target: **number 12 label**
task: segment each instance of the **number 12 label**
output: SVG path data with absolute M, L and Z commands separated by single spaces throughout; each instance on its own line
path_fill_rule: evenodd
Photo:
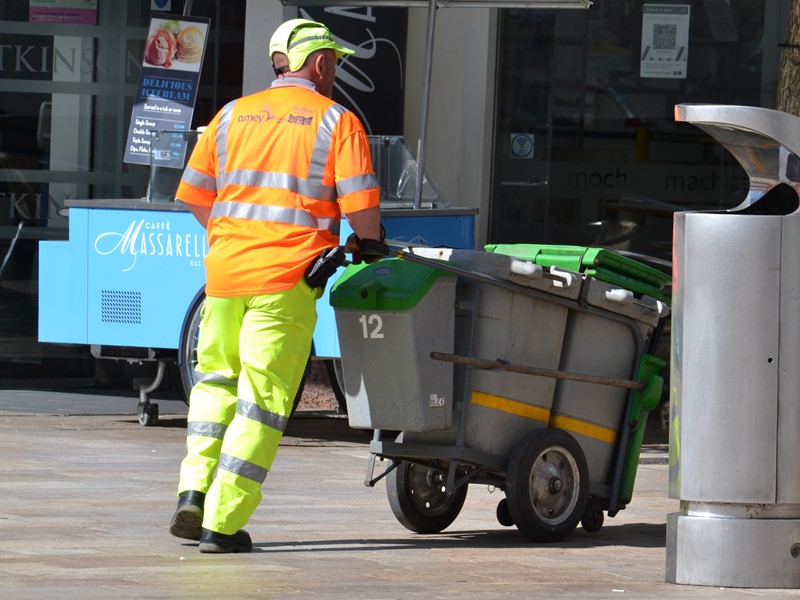
M 368 315 L 362 314 L 359 318 L 359 322 L 362 327 L 362 334 L 364 339 L 383 339 L 384 335 L 382 331 L 383 324 L 381 316 L 377 314 L 372 314 Z

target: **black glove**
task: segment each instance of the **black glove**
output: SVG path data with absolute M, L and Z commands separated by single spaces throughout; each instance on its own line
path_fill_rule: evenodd
M 305 277 L 306 281 L 311 288 L 324 288 L 329 278 L 345 260 L 345 252 L 339 247 L 325 249 L 319 256 L 309 267 L 305 273 Z
M 352 264 L 360 264 L 362 261 L 368 264 L 374 263 L 389 254 L 389 248 L 384 242 L 386 233 L 383 225 L 380 225 L 380 240 L 364 239 L 360 239 L 354 232 L 349 236 L 344 246 L 344 250 L 352 255 Z

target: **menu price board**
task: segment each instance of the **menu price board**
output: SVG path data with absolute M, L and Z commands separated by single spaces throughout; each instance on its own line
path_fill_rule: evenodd
M 140 76 L 126 143 L 124 162 L 138 164 L 183 167 L 185 145 L 175 144 L 175 151 L 167 152 L 162 148 L 153 154 L 152 140 L 155 132 L 172 132 L 181 133 L 190 129 L 209 28 L 210 19 L 204 18 L 153 13 L 151 20 Z
M 97 25 L 97 0 L 29 0 L 29 23 L 48 23 L 90 25 Z

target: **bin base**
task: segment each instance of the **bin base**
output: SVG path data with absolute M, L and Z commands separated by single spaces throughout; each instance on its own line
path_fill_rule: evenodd
M 667 517 L 666 582 L 679 584 L 751 588 L 800 588 L 800 519 L 756 519 L 691 516 L 671 512 Z

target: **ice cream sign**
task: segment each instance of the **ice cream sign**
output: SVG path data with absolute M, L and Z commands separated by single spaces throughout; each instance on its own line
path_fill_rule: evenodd
M 153 14 L 148 32 L 138 87 L 127 138 L 124 162 L 148 165 L 152 162 L 161 166 L 182 168 L 185 160 L 186 142 L 182 133 L 190 129 L 209 26 L 209 19 L 161 14 Z M 156 131 L 162 139 L 174 131 L 174 143 L 163 144 L 156 150 L 150 145 Z

